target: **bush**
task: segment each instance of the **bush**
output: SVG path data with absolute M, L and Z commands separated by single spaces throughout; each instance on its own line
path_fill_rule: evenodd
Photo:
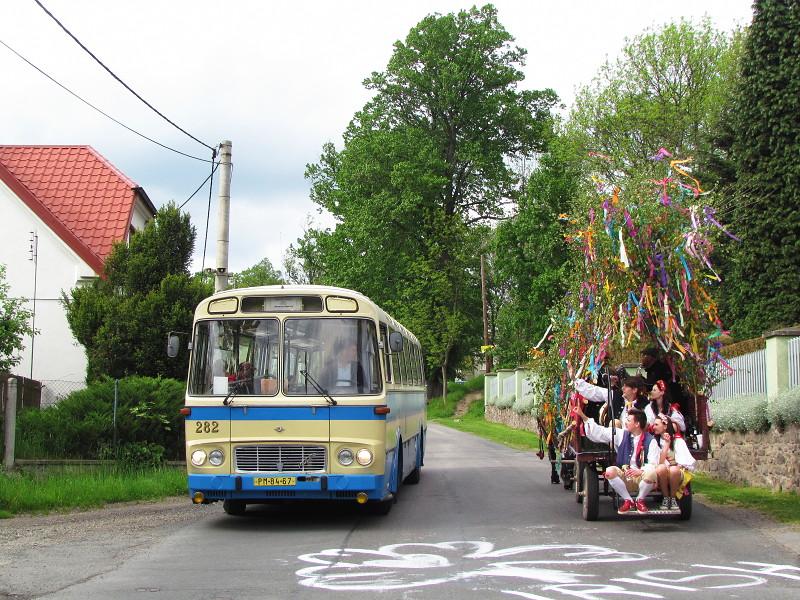
M 751 432 L 762 432 L 768 430 L 770 425 L 767 409 L 767 400 L 765 396 L 737 396 L 712 402 L 711 411 L 712 417 L 715 422 L 715 428 L 726 431 Z
M 114 439 L 113 418 L 114 380 L 105 378 L 91 384 L 85 389 L 73 393 L 57 404 L 41 410 L 24 410 L 18 415 L 17 430 L 17 455 L 21 458 L 75 458 L 92 459 L 107 456 L 107 449 L 112 447 Z M 162 456 L 174 459 L 182 459 L 184 452 L 183 417 L 179 414 L 184 398 L 184 383 L 176 380 L 133 376 L 119 380 L 117 415 L 117 438 L 120 450 L 126 448 L 128 444 L 138 444 L 149 449 L 150 454 L 157 454 L 155 446 L 161 447 Z
M 800 387 L 795 387 L 780 394 L 770 400 L 768 410 L 770 423 L 775 427 L 783 428 L 791 424 L 800 424 Z
M 531 393 L 527 395 L 524 395 L 513 403 L 512 408 L 517 414 L 528 414 L 532 411 L 534 403 L 534 397 Z
M 121 466 L 130 470 L 138 470 L 162 467 L 165 460 L 165 448 L 158 444 L 146 442 L 130 442 L 123 445 L 120 449 L 117 459 Z
M 503 409 L 511 408 L 514 404 L 516 400 L 516 397 L 513 393 L 512 395 L 499 397 L 496 400 L 494 404 L 497 407 Z

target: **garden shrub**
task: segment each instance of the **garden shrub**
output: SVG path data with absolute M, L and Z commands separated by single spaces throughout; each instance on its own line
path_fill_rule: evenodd
M 511 408 L 514 404 L 516 400 L 516 396 L 512 393 L 511 395 L 498 397 L 494 405 L 498 408 L 504 409 Z
M 711 406 L 711 412 L 715 425 L 715 429 L 726 431 L 751 432 L 762 432 L 768 430 L 770 425 L 767 408 L 767 400 L 765 396 L 738 396 L 714 401 Z
M 795 387 L 784 392 L 776 396 L 769 401 L 768 412 L 770 421 L 773 426 L 781 429 L 791 424 L 800 424 L 800 387 Z
M 512 408 L 517 414 L 526 414 L 530 413 L 533 408 L 534 402 L 534 397 L 531 393 L 526 395 L 523 395 L 513 403 Z
M 113 446 L 114 438 L 113 419 L 114 381 L 108 377 L 89 384 L 86 389 L 74 392 L 57 404 L 40 410 L 24 410 L 18 416 L 16 439 L 17 443 L 17 455 L 21 458 L 75 458 L 92 459 L 100 457 L 103 450 Z M 120 450 L 130 444 L 155 445 L 161 447 L 167 458 L 180 460 L 184 454 L 183 417 L 178 413 L 184 402 L 184 383 L 176 380 L 133 376 L 119 380 L 117 415 L 117 439 Z

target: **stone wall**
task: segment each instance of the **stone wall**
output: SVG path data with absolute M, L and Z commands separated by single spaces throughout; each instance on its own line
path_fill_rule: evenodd
M 499 423 L 517 429 L 527 430 L 536 433 L 538 430 L 536 420 L 533 416 L 529 414 L 521 415 L 510 409 L 503 409 L 491 405 L 485 406 L 485 419 L 490 422 Z
M 777 491 L 789 491 L 800 492 L 800 425 L 791 425 L 783 431 L 775 429 L 761 433 L 711 432 L 712 457 L 705 461 L 698 461 L 697 470 L 708 474 L 714 477 L 735 483 L 768 488 Z M 501 409 L 494 406 L 486 406 L 485 417 L 488 422 L 500 423 L 513 428 L 537 432 L 536 419 L 531 415 L 520 415 L 510 409 Z
M 769 488 L 775 491 L 789 491 L 800 492 L 800 425 L 791 425 L 783 431 L 775 429 L 762 433 L 712 432 L 711 437 L 712 456 L 707 461 L 698 461 L 698 470 L 715 477 L 736 483 Z

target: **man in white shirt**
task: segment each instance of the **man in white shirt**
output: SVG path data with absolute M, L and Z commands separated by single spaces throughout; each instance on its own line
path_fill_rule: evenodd
M 654 437 L 646 431 L 647 419 L 643 411 L 632 407 L 627 413 L 624 430 L 614 429 L 613 440 L 617 453 L 617 465 L 608 467 L 605 473 L 605 477 L 618 496 L 624 500 L 617 512 L 624 515 L 634 509 L 643 514 L 648 511 L 645 499 L 655 486 L 657 481 L 656 468 L 659 462 L 660 449 Z M 612 439 L 612 428 L 598 425 L 594 420 L 586 417 L 579 404 L 576 412 L 584 420 L 586 436 L 591 440 L 600 443 L 610 443 Z M 635 502 L 630 493 L 639 491 Z

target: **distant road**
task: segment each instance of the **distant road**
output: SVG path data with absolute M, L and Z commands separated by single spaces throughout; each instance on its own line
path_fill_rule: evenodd
M 99 527 L 86 520 L 82 537 L 72 530 L 61 543 L 56 535 L 48 535 L 35 546 L 15 547 L 9 537 L 12 528 L 0 520 L 0 598 L 11 596 L 81 599 L 237 599 L 298 598 L 340 600 L 383 598 L 442 599 L 529 598 L 533 599 L 602 598 L 755 598 L 759 600 L 800 598 L 800 556 L 754 527 L 696 503 L 692 522 L 621 519 L 612 513 L 610 500 L 603 497 L 599 522 L 583 522 L 574 495 L 549 482 L 549 465 L 530 452 L 518 451 L 446 428 L 431 424 L 421 484 L 402 488 L 399 501 L 387 517 L 365 515 L 355 506 L 316 505 L 251 507 L 243 518 L 227 517 L 219 505 L 201 507 L 170 501 L 162 509 L 145 507 L 161 525 L 130 527 L 124 510 L 117 522 L 100 516 L 117 510 L 94 511 Z

